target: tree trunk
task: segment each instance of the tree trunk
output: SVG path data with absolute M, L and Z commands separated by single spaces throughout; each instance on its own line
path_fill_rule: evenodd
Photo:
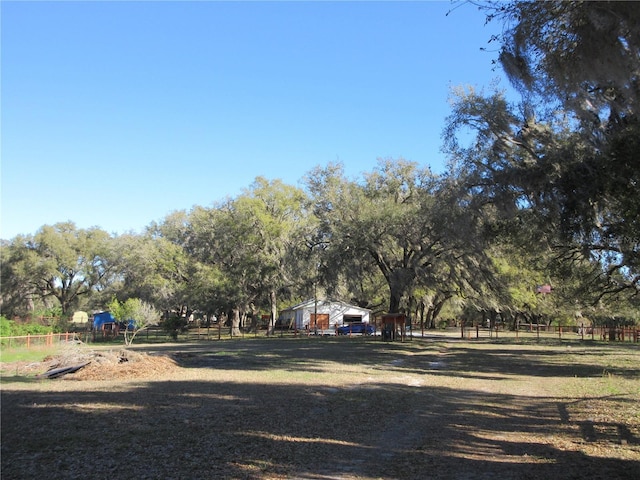
M 431 313 L 430 318 L 430 328 L 435 330 L 436 326 L 436 320 L 438 317 L 443 307 L 446 300 L 443 301 L 439 302 L 438 302 L 430 309 Z
M 70 293 L 65 289 L 61 289 L 57 294 L 55 291 L 53 296 L 57 298 L 60 304 L 61 310 L 63 316 L 67 316 L 70 311 L 72 307 L 72 301 Z
M 414 304 L 418 303 L 413 295 L 409 295 L 407 303 L 407 307 L 406 311 L 409 316 L 413 313 L 413 310 Z
M 415 276 L 412 272 L 407 269 L 399 268 L 390 272 L 385 277 L 390 289 L 390 298 L 389 313 L 401 313 L 400 308 L 402 299 L 412 283 L 413 283 Z
M 272 334 L 275 327 L 275 322 L 277 318 L 277 299 L 275 290 L 271 290 L 270 293 L 270 308 L 271 306 L 270 323 L 267 334 Z
M 391 285 L 390 292 L 390 296 L 389 313 L 392 314 L 396 313 L 400 313 L 400 305 L 403 294 L 400 288 L 395 288 Z
M 494 310 L 490 310 L 490 311 L 486 313 L 489 319 L 489 326 L 491 329 L 495 329 L 497 325 L 497 312 Z
M 427 328 L 430 329 L 435 329 L 435 312 L 433 306 L 429 306 L 427 309 L 426 322 L 427 320 Z
M 232 309 L 231 322 L 231 335 L 234 336 L 240 336 L 241 332 L 240 331 L 240 310 L 237 306 Z
M 251 325 L 251 329 L 254 333 L 258 334 L 258 319 L 257 310 L 255 306 L 252 302 L 249 306 L 250 312 Z

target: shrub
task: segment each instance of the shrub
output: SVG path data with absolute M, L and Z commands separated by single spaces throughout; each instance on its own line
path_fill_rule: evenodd
M 15 321 L 6 319 L 3 315 L 0 319 L 0 336 L 6 337 L 7 336 L 43 335 L 53 332 L 53 327 L 34 323 L 16 323 Z
M 14 323 L 3 316 L 0 316 L 0 336 L 11 336 L 12 327 L 11 324 Z
M 172 315 L 167 318 L 161 322 L 162 328 L 170 335 L 173 340 L 177 340 L 178 334 L 186 328 L 187 324 L 187 319 L 176 315 Z
M 158 312 L 152 305 L 137 298 L 128 298 L 125 302 L 121 302 L 114 296 L 108 306 L 111 313 L 116 320 L 124 324 L 124 335 L 125 345 L 131 345 L 135 337 L 138 333 L 158 323 L 160 316 Z

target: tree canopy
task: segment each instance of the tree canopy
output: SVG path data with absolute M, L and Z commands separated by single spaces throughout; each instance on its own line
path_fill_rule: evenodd
M 96 228 L 85 230 L 76 228 L 75 224 L 68 222 L 50 226 L 44 225 L 34 236 L 16 237 L 10 244 L 3 262 L 7 262 L 7 268 L 2 271 L 8 276 L 3 279 L 3 287 L 13 284 L 20 289 L 22 297 L 30 302 L 35 298 L 46 299 L 51 296 L 58 301 L 63 314 L 69 314 L 79 305 L 83 296 L 88 296 L 108 285 L 116 273 L 111 263 L 109 235 L 105 232 Z
M 510 103 L 501 92 L 486 94 L 469 89 L 456 92 L 445 134 L 446 145 L 458 174 L 483 198 L 514 216 L 526 217 L 539 237 L 560 249 L 571 251 L 574 258 L 586 255 L 598 261 L 602 267 L 600 281 L 609 283 L 602 291 L 611 293 L 627 289 L 637 292 L 640 287 L 640 198 L 637 194 L 640 166 L 637 157 L 640 126 L 638 115 L 638 74 L 640 70 L 640 35 L 638 29 L 640 5 L 634 2 L 511 2 L 507 4 L 489 2 L 483 5 L 490 21 L 504 21 L 504 33 L 497 40 L 501 42 L 500 63 L 522 95 L 521 103 Z M 476 136 L 471 143 L 462 146 L 460 133 L 470 131 Z
M 492 39 L 500 44 L 498 60 L 522 98 L 512 99 L 500 92 L 458 87 L 452 92 L 451 113 L 444 127 L 444 149 L 451 160 L 446 172 L 438 176 L 428 168 L 401 158 L 379 160 L 372 170 L 355 179 L 347 178 L 340 163 L 317 167 L 306 176 L 303 189 L 260 177 L 237 197 L 168 214 L 162 221 L 151 223 L 144 233 L 112 236 L 97 228 L 79 229 L 71 222 L 43 226 L 35 235 L 17 237 L 1 245 L 2 312 L 19 315 L 41 306 L 58 307 L 68 316 L 75 308 L 102 309 L 115 295 L 119 302 L 134 298 L 183 321 L 194 312 L 206 317 L 228 316 L 236 333 L 240 323 L 266 311 L 274 321 L 279 307 L 322 293 L 382 312 L 419 312 L 431 327 L 448 302 L 454 315 L 474 311 L 493 318 L 539 315 L 567 320 L 595 308 L 637 311 L 640 294 L 640 161 L 639 75 L 640 69 L 640 2 L 481 2 L 488 21 L 503 23 L 502 34 Z M 553 283 L 553 297 L 536 297 L 535 284 Z

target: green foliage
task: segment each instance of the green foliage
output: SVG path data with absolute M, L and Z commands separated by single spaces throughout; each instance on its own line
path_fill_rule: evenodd
M 534 2 L 513 1 L 508 3 L 490 3 L 489 19 L 499 18 L 504 24 L 501 42 L 500 62 L 513 84 L 531 99 L 535 97 L 546 102 L 556 101 L 565 111 L 574 113 L 577 118 L 591 125 L 593 131 L 594 114 L 605 121 L 613 114 L 636 113 L 640 99 L 636 83 L 640 64 L 638 53 L 640 38 L 637 27 L 640 22 L 640 6 L 635 2 L 604 2 L 558 1 Z
M 141 300 L 129 298 L 125 302 L 121 302 L 114 296 L 108 305 L 108 310 L 117 321 L 125 323 L 134 318 L 134 314 Z
M 126 327 L 124 334 L 125 344 L 130 345 L 138 333 L 152 325 L 156 325 L 160 319 L 160 315 L 153 306 L 137 298 L 130 298 L 123 302 L 118 301 L 114 296 L 108 306 L 110 312 L 117 321 L 124 323 Z M 132 329 L 130 329 L 129 321 L 133 321 Z
M 183 332 L 186 328 L 187 324 L 187 318 L 176 315 L 171 315 L 161 322 L 160 324 L 164 331 L 165 331 L 170 335 L 173 340 L 177 340 L 179 333 Z
M 75 304 L 107 306 L 118 321 L 136 320 L 136 329 L 125 332 L 125 342 L 130 343 L 138 332 L 161 318 L 155 307 L 169 314 L 162 327 L 176 339 L 190 315 L 228 317 L 236 335 L 242 320 L 269 311 L 277 318 L 277 305 L 324 295 L 379 311 L 400 311 L 434 329 L 440 317 L 454 321 L 462 316 L 509 321 L 525 316 L 565 323 L 595 312 L 586 307 L 605 288 L 612 291 L 629 281 L 629 270 L 615 268 L 603 276 L 601 268 L 620 262 L 632 266 L 636 222 L 634 188 L 626 188 L 618 203 L 607 202 L 630 221 L 617 225 L 614 233 L 585 242 L 575 203 L 570 203 L 569 192 L 592 187 L 599 191 L 614 191 L 621 178 L 589 182 L 589 169 L 598 170 L 580 136 L 566 125 L 532 122 L 524 130 L 518 111 L 499 94 L 487 97 L 465 90 L 455 104 L 447 139 L 454 160 L 450 173 L 438 176 L 417 164 L 400 159 L 383 159 L 360 179 L 347 179 L 340 164 L 315 169 L 307 179 L 308 191 L 259 177 L 242 195 L 211 206 L 173 213 L 141 235 L 130 234 L 111 238 L 96 230 L 78 230 L 71 224 L 46 225 L 34 237 L 19 237 L 2 246 L 2 304 L 10 306 L 9 310 L 59 318 L 52 328 L 61 331 L 67 328 L 65 316 Z M 639 146 L 632 127 L 612 146 L 622 176 L 629 174 L 625 162 Z M 627 312 L 640 311 L 638 301 L 617 295 L 615 303 L 600 299 L 597 314 L 628 317 Z M 458 142 L 455 132 L 468 124 L 477 128 L 477 136 L 469 146 Z M 593 248 L 596 240 L 611 248 L 615 237 L 630 240 L 619 251 Z M 535 284 L 552 283 L 552 295 L 535 295 Z M 613 216 L 599 216 L 611 229 Z M 15 328 L 6 319 L 3 330 Z M 575 179 L 569 173 L 575 167 Z
M 54 331 L 54 327 L 33 323 L 17 323 L 12 320 L 8 320 L 5 316 L 0 316 L 0 336 L 6 337 L 7 336 L 43 335 Z
M 341 166 L 331 165 L 325 169 L 316 169 L 308 180 L 316 215 L 319 220 L 319 243 L 323 249 L 323 272 L 329 285 L 339 284 L 341 274 L 347 277 L 346 284 L 355 292 L 353 284 L 365 280 L 376 284 L 375 271 L 384 280 L 388 294 L 388 311 L 394 313 L 408 310 L 413 298 L 429 306 L 430 324 L 434 321 L 445 302 L 458 293 L 476 290 L 490 265 L 482 249 L 486 239 L 482 232 L 482 217 L 468 204 L 464 193 L 445 177 L 438 177 L 428 169 L 402 159 L 380 159 L 375 170 L 366 175 L 363 184 L 345 178 Z
M 2 316 L 0 316 L 0 336 L 12 336 L 12 323 L 15 323 Z
M 640 2 L 532 2 L 512 1 L 507 3 L 489 2 L 485 5 L 489 20 L 499 19 L 504 22 L 503 34 L 495 39 L 501 42 L 500 62 L 513 84 L 522 94 L 522 105 L 508 105 L 500 95 L 484 96 L 471 91 L 457 97 L 448 129 L 448 147 L 454 147 L 450 132 L 453 125 L 465 125 L 477 133 L 475 144 L 469 149 L 450 148 L 458 161 L 462 160 L 469 184 L 482 185 L 483 195 L 515 210 L 528 208 L 539 217 L 535 229 L 573 258 L 588 255 L 602 266 L 600 286 L 605 294 L 614 294 L 625 289 L 640 291 L 640 196 L 636 194 L 640 179 L 640 164 L 637 160 L 638 139 L 640 135 L 640 95 L 637 87 L 640 68 L 640 36 L 637 26 L 640 21 Z
M 145 235 L 125 235 L 114 240 L 122 276 L 118 292 L 120 298 L 137 298 L 167 310 L 186 304 L 191 304 L 193 300 L 187 284 L 192 278 L 193 261 L 185 245 L 188 236 L 186 230 L 188 225 L 186 212 L 173 212 L 161 225 L 153 224 Z
M 612 327 L 629 327 L 636 326 L 638 323 L 637 319 L 630 317 L 618 315 L 595 315 L 589 318 L 593 326 Z
M 31 316 L 34 317 L 40 317 L 59 318 L 63 316 L 63 311 L 60 305 L 50 307 L 37 309 L 36 308 L 33 312 Z
M 68 318 L 64 315 L 60 305 L 55 305 L 57 306 L 37 309 L 29 316 L 33 319 L 44 319 L 45 323 L 52 328 L 55 333 L 61 333 L 69 330 L 69 323 Z
M 107 233 L 97 228 L 87 229 L 77 229 L 74 223 L 68 222 L 52 225 L 45 225 L 33 236 L 18 236 L 3 249 L 3 266 L 2 271 L 3 299 L 24 298 L 28 303 L 40 298 L 45 304 L 48 299 L 57 299 L 63 315 L 68 315 L 84 300 L 94 293 L 107 287 L 116 274 L 111 263 L 110 237 Z M 3 291 L 8 286 L 8 292 Z

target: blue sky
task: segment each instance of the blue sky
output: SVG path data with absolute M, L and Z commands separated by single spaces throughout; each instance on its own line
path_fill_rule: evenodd
M 468 3 L 445 16 L 457 4 L 434 2 L 2 2 L 1 127 L 2 182 L 0 236 L 5 239 L 36 232 L 42 225 L 71 220 L 80 228 L 98 226 L 112 233 L 137 232 L 174 211 L 212 203 L 241 193 L 258 175 L 296 185 L 316 166 L 339 161 L 352 178 L 373 169 L 378 158 L 404 158 L 443 172 L 446 160 L 440 150 L 451 87 L 461 85 L 488 86 L 498 78 L 503 89 L 508 86 L 500 71 L 491 69 L 496 53 L 481 51 L 491 36 L 500 26 L 484 23 L 484 15 Z

